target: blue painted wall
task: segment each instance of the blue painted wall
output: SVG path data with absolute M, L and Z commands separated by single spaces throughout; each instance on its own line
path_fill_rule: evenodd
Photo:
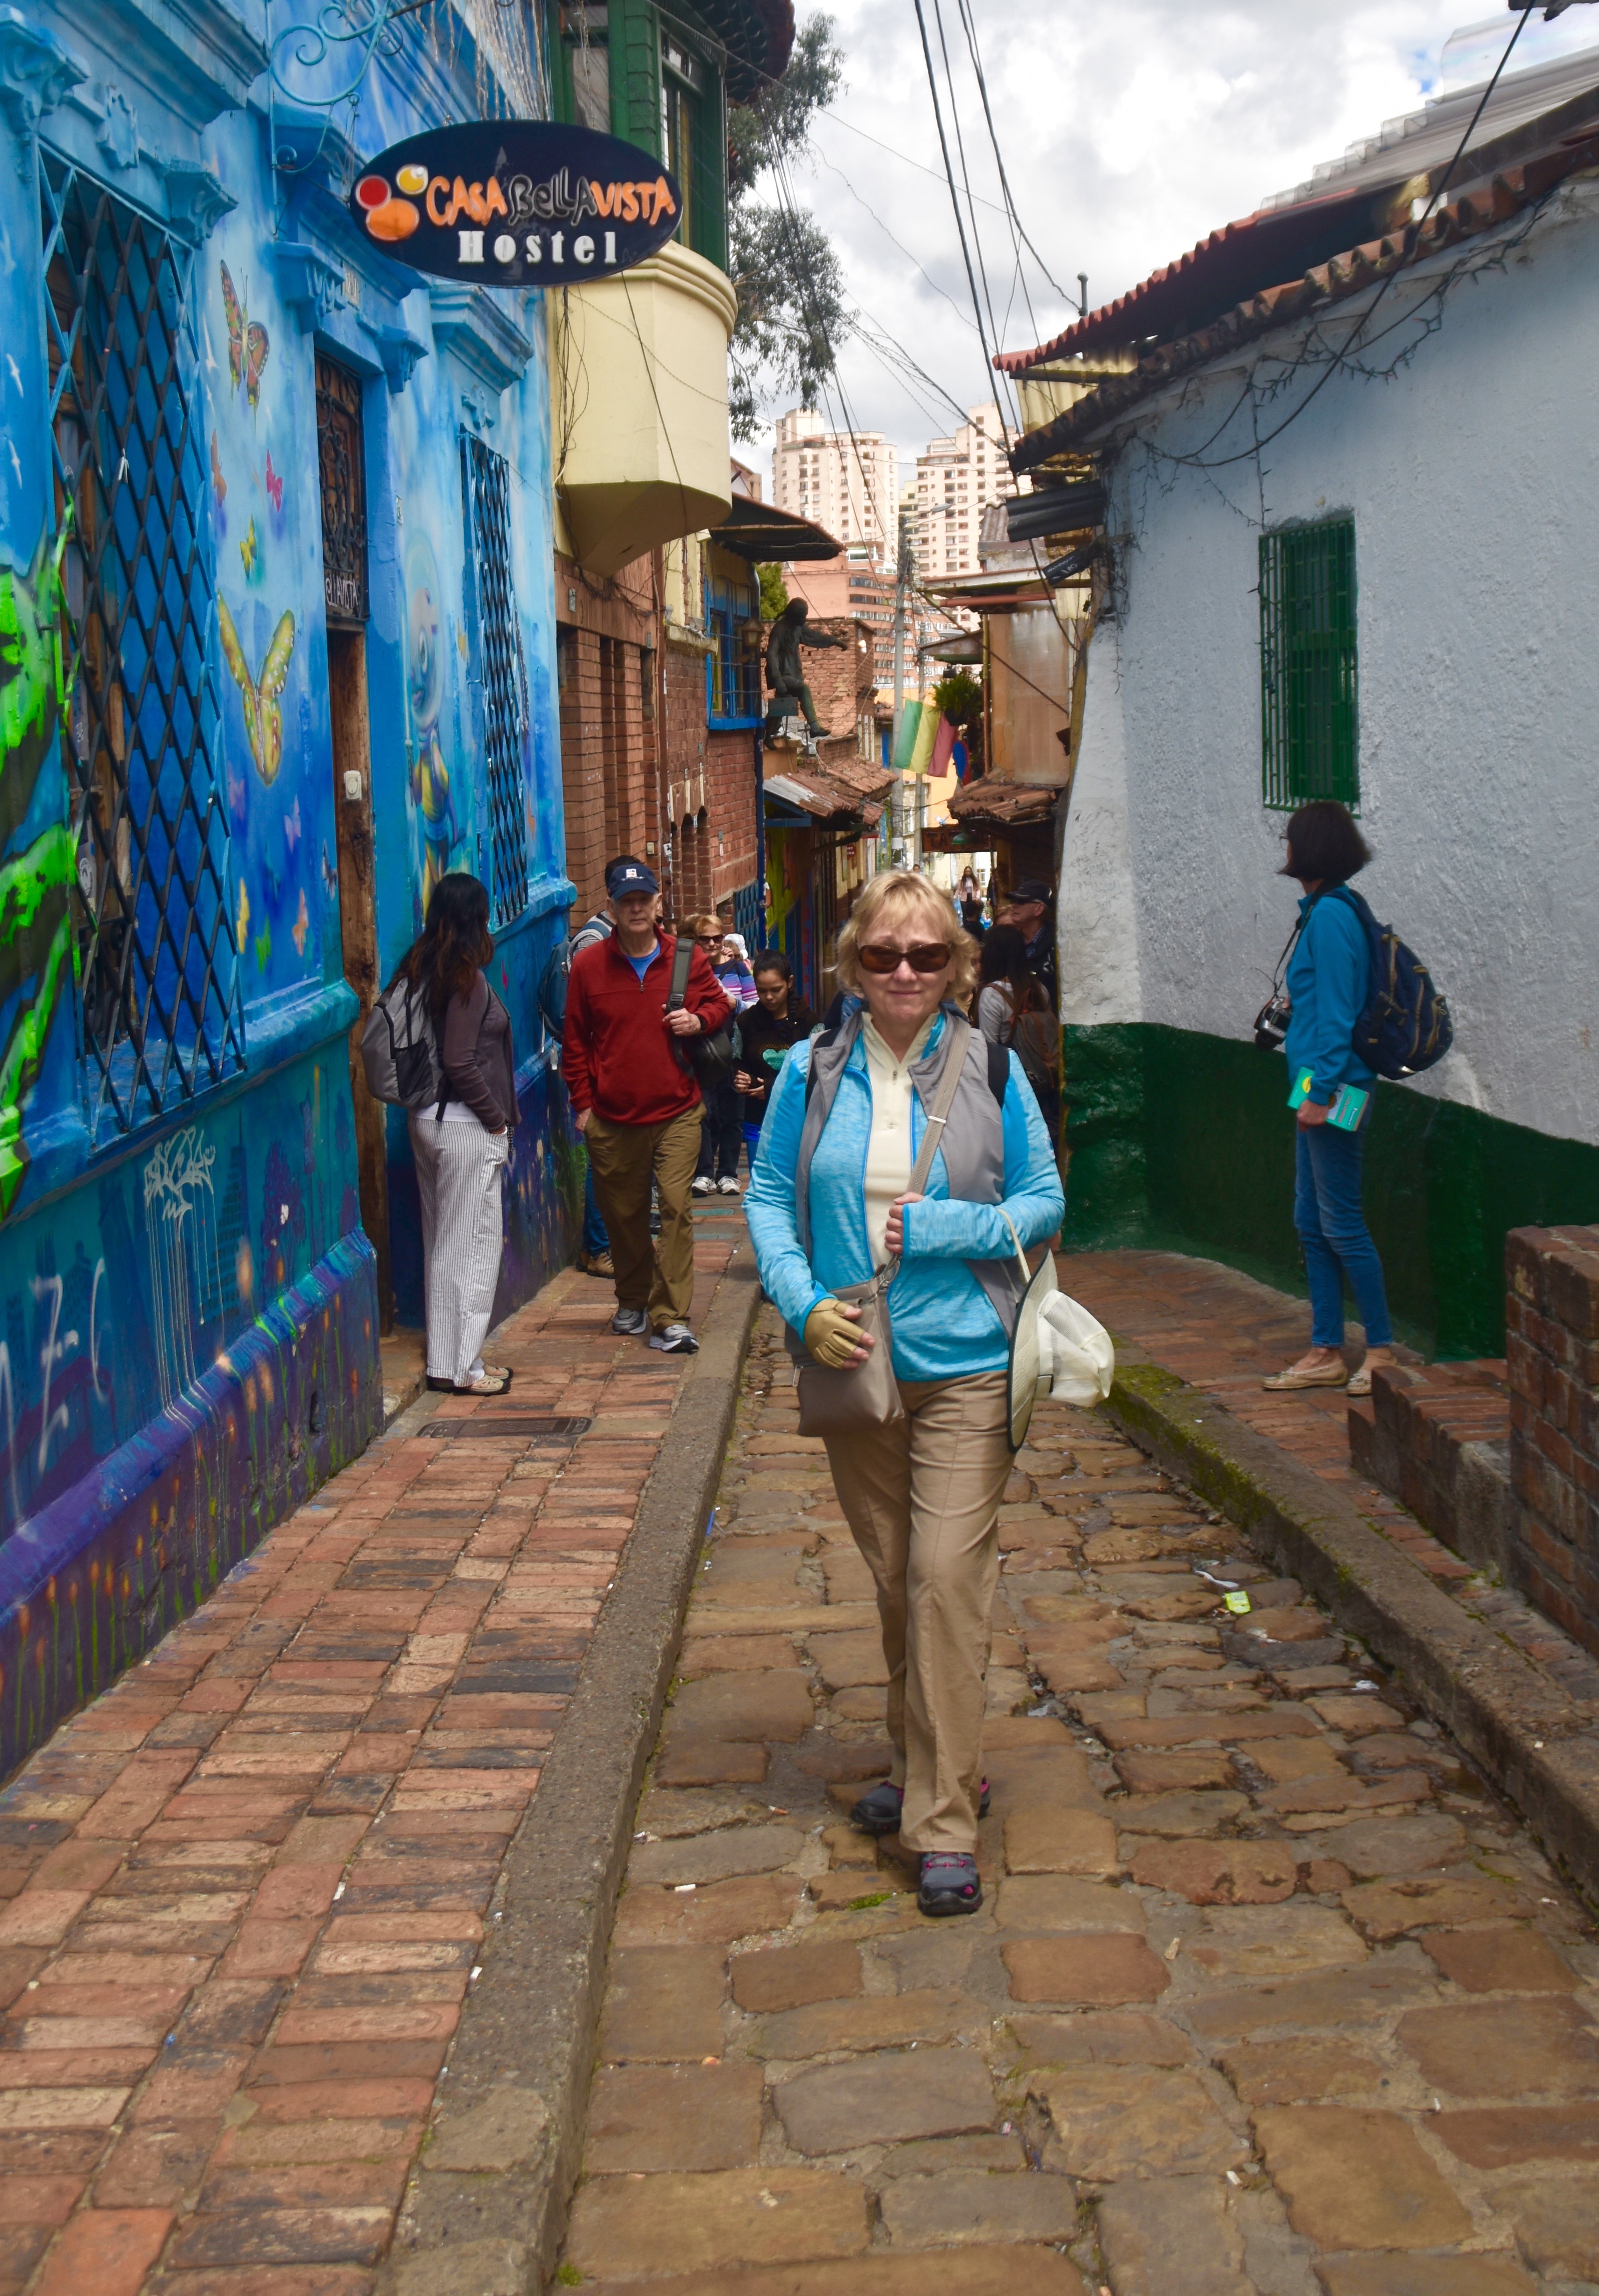
M 275 167 L 265 94 L 266 18 L 258 0 L 211 0 L 169 38 L 156 16 L 107 0 L 75 0 L 0 22 L 0 1761 L 12 1761 L 69 1708 L 150 1644 L 284 1512 L 371 1438 L 381 1415 L 374 1255 L 360 1226 L 347 1037 L 357 1006 L 342 976 L 314 363 L 320 348 L 363 379 L 371 610 L 366 642 L 380 969 L 386 979 L 419 929 L 428 885 L 447 867 L 488 874 L 475 593 L 462 487 L 461 434 L 478 435 L 510 465 L 512 568 L 528 687 L 522 762 L 529 852 L 528 907 L 502 934 L 494 973 L 515 1024 L 524 1113 L 512 1148 L 502 1311 L 569 1257 L 578 1168 L 559 1089 L 550 1094 L 535 992 L 566 906 L 554 669 L 548 395 L 540 300 L 433 291 L 357 241 L 340 204 L 348 168 L 407 132 L 478 110 L 483 80 L 464 37 L 453 57 L 416 38 L 368 72 L 353 121 L 273 110 L 298 168 Z M 65 749 L 77 709 L 70 657 L 57 672 L 52 560 L 61 519 L 53 460 L 38 170 L 74 164 L 89 194 L 170 234 L 185 298 L 184 447 L 200 458 L 193 649 L 227 925 L 213 948 L 217 1000 L 243 1048 L 224 1081 L 144 1109 L 130 1127 L 95 1105 L 71 924 L 77 844 Z M 405 1125 L 390 1120 L 391 1230 L 401 1316 L 420 1316 L 420 1257 Z

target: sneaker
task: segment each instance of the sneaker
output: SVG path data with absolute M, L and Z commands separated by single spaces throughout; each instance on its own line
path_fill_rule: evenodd
M 859 1830 L 878 1837 L 898 1830 L 905 1790 L 884 1778 L 850 1808 L 850 1822 Z M 990 1797 L 988 1782 L 986 1777 L 980 1782 L 979 1815 L 981 1818 L 988 1814 Z
M 691 1193 L 697 1197 L 707 1197 L 714 1192 L 715 1184 L 709 1176 L 696 1176 L 691 1183 Z
M 579 1272 L 599 1278 L 613 1279 L 615 1271 L 611 1257 L 608 1250 L 598 1253 L 580 1251 L 575 1263 Z
M 644 1309 L 638 1308 L 619 1307 L 610 1326 L 614 1333 L 625 1336 L 643 1336 L 648 1332 L 648 1318 Z
M 737 1196 L 741 1193 L 739 1182 L 733 1176 L 723 1176 L 717 1184 L 718 1193 L 725 1196 Z
M 651 1333 L 649 1344 L 652 1349 L 666 1352 L 698 1352 L 698 1341 L 686 1323 L 674 1322 L 659 1331 Z
M 982 1893 L 975 1858 L 968 1855 L 951 1853 L 926 1853 L 921 1858 L 917 1901 L 919 1910 L 925 1915 L 935 1917 L 976 1913 L 982 1904 Z

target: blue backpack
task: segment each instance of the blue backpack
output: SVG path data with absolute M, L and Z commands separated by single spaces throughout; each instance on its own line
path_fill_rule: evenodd
M 1450 1050 L 1454 1025 L 1447 1001 L 1436 987 L 1427 968 L 1391 927 L 1380 925 L 1365 899 L 1348 883 L 1328 888 L 1352 906 L 1365 930 L 1370 953 L 1370 984 L 1367 1002 L 1355 1025 L 1352 1042 L 1357 1055 L 1379 1076 L 1396 1081 L 1431 1068 Z

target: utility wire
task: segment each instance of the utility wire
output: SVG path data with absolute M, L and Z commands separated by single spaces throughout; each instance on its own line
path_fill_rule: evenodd
M 1071 306 L 1071 298 L 1060 287 L 1021 225 L 1004 166 L 990 107 L 985 76 L 977 43 L 974 20 L 966 0 L 957 0 L 961 14 L 1004 201 L 1013 228 L 1035 259 L 1045 279 L 1062 300 Z

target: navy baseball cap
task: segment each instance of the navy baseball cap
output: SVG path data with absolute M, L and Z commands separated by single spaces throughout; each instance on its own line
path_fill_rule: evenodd
M 659 890 L 659 882 L 655 873 L 641 864 L 630 862 L 617 866 L 610 873 L 607 880 L 607 890 L 612 898 L 638 894 L 656 894 Z

